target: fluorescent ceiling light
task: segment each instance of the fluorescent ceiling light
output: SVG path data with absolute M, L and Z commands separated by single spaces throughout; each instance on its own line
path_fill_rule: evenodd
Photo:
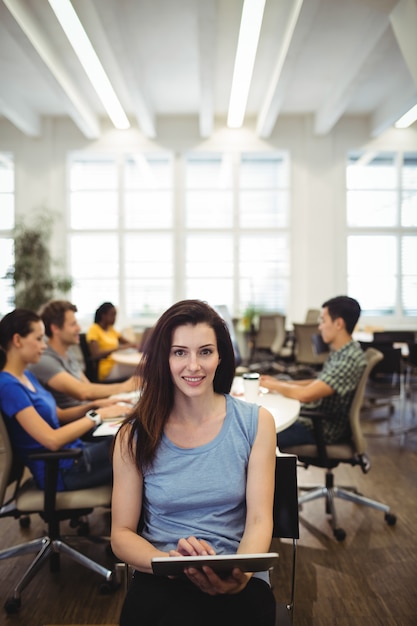
M 117 129 L 126 129 L 130 127 L 129 121 L 104 70 L 94 49 L 70 1 L 71 0 L 48 0 L 50 5 L 54 12 L 93 86 L 110 118 Z
M 237 49 L 236 53 L 228 115 L 227 124 L 229 128 L 238 128 L 242 126 L 244 118 L 251 79 L 258 45 L 264 10 L 265 0 L 245 0 L 243 7 Z
M 395 123 L 395 127 L 398 128 L 407 128 L 417 120 L 417 104 L 416 104 Z

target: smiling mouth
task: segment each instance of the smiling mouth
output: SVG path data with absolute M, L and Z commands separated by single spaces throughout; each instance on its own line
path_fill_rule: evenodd
M 185 382 L 192 383 L 197 383 L 203 380 L 204 378 L 203 376 L 195 377 L 188 377 L 184 376 L 183 379 Z

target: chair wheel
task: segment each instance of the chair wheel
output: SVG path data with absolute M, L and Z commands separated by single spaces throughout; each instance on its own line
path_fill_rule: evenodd
M 100 585 L 99 590 L 100 595 L 109 595 L 116 591 L 120 586 L 120 583 L 114 580 L 110 580 L 105 582 Z
M 396 520 L 397 520 L 396 516 L 394 514 L 386 513 L 385 516 L 385 520 L 389 526 L 392 526 L 396 524 Z
M 89 522 L 87 521 L 82 521 L 84 522 L 80 522 L 77 528 L 77 535 L 80 536 L 88 536 L 90 531 L 89 526 Z
M 23 516 L 19 518 L 19 523 L 20 527 L 26 529 L 30 527 L 31 521 L 30 516 Z
M 343 529 L 339 528 L 333 530 L 334 537 L 335 537 L 337 541 L 341 542 L 342 541 L 346 538 L 346 533 Z
M 20 598 L 9 597 L 6 601 L 4 605 L 5 611 L 9 614 L 16 614 L 20 608 L 21 606 L 21 602 Z

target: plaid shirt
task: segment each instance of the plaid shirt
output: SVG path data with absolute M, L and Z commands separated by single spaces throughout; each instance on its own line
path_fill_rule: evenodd
M 322 381 L 333 389 L 333 394 L 320 400 L 316 403 L 306 404 L 307 408 L 315 408 L 329 416 L 323 422 L 324 441 L 328 444 L 349 439 L 351 435 L 349 417 L 350 406 L 356 389 L 366 365 L 365 355 L 358 343 L 351 341 L 340 349 L 331 353 L 318 377 Z M 311 418 L 299 417 L 302 422 L 312 429 L 312 423 Z

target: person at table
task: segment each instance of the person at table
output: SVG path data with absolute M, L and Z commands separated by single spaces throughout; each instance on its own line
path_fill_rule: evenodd
M 87 331 L 86 337 L 93 359 L 100 359 L 98 365 L 98 377 L 100 381 L 110 381 L 131 378 L 132 367 L 117 363 L 111 356 L 115 351 L 122 350 L 129 348 L 139 349 L 139 344 L 128 340 L 115 327 L 117 312 L 116 307 L 110 302 L 105 302 L 96 309 L 93 325 Z
M 235 568 L 226 578 L 218 577 L 211 568 L 186 570 L 184 577 L 174 578 L 152 575 L 151 561 L 153 557 L 267 552 L 271 542 L 276 438 L 274 419 L 266 409 L 232 397 L 229 393 L 235 372 L 234 351 L 225 322 L 210 306 L 198 300 L 185 300 L 175 304 L 162 315 L 154 327 L 142 365 L 142 393 L 130 420 L 124 423 L 116 436 L 113 460 L 114 483 L 112 501 L 112 548 L 115 554 L 134 568 L 135 573 L 121 612 L 120 626 L 134 626 L 140 622 L 141 626 L 178 626 L 247 624 L 261 626 L 272 626 L 275 622 L 275 603 L 267 572 L 253 575 Z M 139 519 L 143 519 L 143 529 L 138 533 Z
M 118 402 L 117 397 L 109 397 L 137 390 L 139 382 L 136 375 L 121 383 L 93 383 L 86 377 L 78 360 L 71 350 L 72 346 L 79 345 L 80 326 L 76 318 L 77 307 L 69 301 L 61 300 L 54 300 L 46 304 L 41 310 L 40 314 L 45 327 L 45 333 L 48 339 L 47 345 L 38 362 L 29 366 L 29 368 L 46 389 L 53 395 L 57 404 L 61 409 L 79 405 L 83 402 L 85 410 L 109 406 Z
M 272 376 L 264 375 L 260 377 L 260 385 L 272 391 L 276 391 L 287 397 L 299 400 L 305 407 L 316 409 L 324 413 L 326 417 L 323 421 L 324 442 L 328 444 L 339 442 L 350 438 L 349 410 L 357 386 L 366 366 L 365 356 L 359 344 L 352 339 L 352 334 L 360 316 L 361 310 L 359 303 L 353 298 L 346 296 L 338 296 L 328 300 L 322 305 L 319 328 L 323 341 L 330 346 L 330 354 L 317 378 L 293 381 L 278 380 Z M 296 422 L 278 435 L 278 445 L 282 449 L 295 445 L 312 444 L 316 442 L 313 429 L 312 419 L 305 415 L 300 415 Z
M 101 423 L 103 415 L 92 411 L 86 412 L 83 406 L 61 409 L 57 407 L 53 397 L 27 368 L 28 364 L 37 362 L 46 347 L 44 339 L 44 325 L 39 315 L 32 311 L 23 309 L 16 309 L 3 317 L 0 324 L 0 408 L 13 446 L 22 461 L 30 470 L 38 486 L 44 489 L 44 461 L 29 459 L 31 454 L 45 449 L 55 451 L 64 448 L 82 448 L 82 456 L 76 459 L 59 460 L 58 490 L 80 489 L 110 483 L 112 478 L 112 468 L 110 460 L 110 449 L 113 437 L 96 438 L 95 442 L 85 442 L 80 439 Z M 61 426 L 60 421 L 68 422 Z

